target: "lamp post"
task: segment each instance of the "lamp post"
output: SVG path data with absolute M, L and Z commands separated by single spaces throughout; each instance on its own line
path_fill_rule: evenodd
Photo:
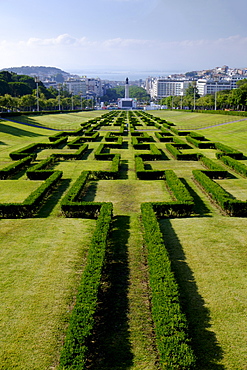
M 58 90 L 59 92 L 58 97 L 59 111 L 61 110 L 61 101 L 60 96 L 61 98 L 60 93 L 61 84 L 58 84 Z
M 39 93 L 38 86 L 39 80 L 38 76 L 35 77 L 36 87 L 36 93 L 37 107 L 37 111 L 39 111 Z
M 218 82 L 218 78 L 216 76 L 214 80 L 215 80 L 215 110 L 217 110 L 217 90 L 218 84 L 217 86 Z
M 71 94 L 71 99 L 72 111 L 74 108 L 73 96 L 73 92 L 71 93 L 72 95 Z
M 193 85 L 194 89 L 194 103 L 193 110 L 195 110 L 195 102 L 196 88 L 196 83 L 195 81 Z

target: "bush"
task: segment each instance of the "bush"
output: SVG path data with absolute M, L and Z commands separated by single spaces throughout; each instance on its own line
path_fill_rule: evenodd
M 29 166 L 33 159 L 33 156 L 27 156 L 18 161 L 13 163 L 6 167 L 0 170 L 0 179 L 3 180 L 8 178 L 17 173 L 21 170 L 28 166 Z
M 238 173 L 244 176 L 247 176 L 247 166 L 244 164 L 238 161 L 231 157 L 227 156 L 221 156 L 220 159 L 223 163 L 230 167 Z
M 50 175 L 49 178 L 34 191 L 21 203 L 5 203 L 0 204 L 0 218 L 22 218 L 33 217 L 38 210 L 41 206 L 45 198 L 51 191 L 55 187 L 62 176 L 62 171 L 56 171 Z
M 113 208 L 112 203 L 102 203 L 99 215 L 97 220 L 96 229 L 93 235 L 88 254 L 86 266 L 81 280 L 76 299 L 76 303 L 71 315 L 63 348 L 61 353 L 60 362 L 60 368 L 65 369 L 85 369 L 88 347 L 89 338 L 93 331 L 95 320 L 94 316 L 97 308 L 98 290 L 99 290 L 103 266 L 105 261 L 105 254 L 107 243 L 108 234 L 110 229 Z
M 151 291 L 151 305 L 152 315 L 155 326 L 156 343 L 158 348 L 160 364 L 162 369 L 168 369 L 172 370 L 176 369 L 185 370 L 191 369 L 195 363 L 195 357 L 191 348 L 187 332 L 187 324 L 185 316 L 182 312 L 179 299 L 178 287 L 173 274 L 168 254 L 164 245 L 163 240 L 155 214 L 150 203 L 143 203 L 141 206 L 142 216 L 142 220 L 144 227 L 144 238 L 148 253 L 147 260 L 148 260 L 149 276 Z
M 217 149 L 221 151 L 221 153 L 216 153 L 217 158 L 219 158 L 224 155 L 230 156 L 231 157 L 235 159 L 242 159 L 243 157 L 243 153 L 237 150 L 225 145 L 221 143 L 216 142 L 215 145 Z

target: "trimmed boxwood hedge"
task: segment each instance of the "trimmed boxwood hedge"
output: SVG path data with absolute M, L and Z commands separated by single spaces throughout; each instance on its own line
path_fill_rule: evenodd
M 4 168 L 0 170 L 0 179 L 3 180 L 9 178 L 20 171 L 21 170 L 29 166 L 33 159 L 34 159 L 32 155 L 25 157 L 16 162 L 15 162 Z
M 135 168 L 137 176 L 140 180 L 151 180 L 164 179 L 165 175 L 165 172 L 161 170 L 145 170 L 145 168 L 143 160 L 141 156 L 137 156 L 136 154 L 135 159 Z
M 247 202 L 237 200 L 229 193 L 225 190 L 217 183 L 212 180 L 207 174 L 208 171 L 193 170 L 193 174 L 195 179 L 204 189 L 213 200 L 225 211 L 227 215 L 235 217 L 247 217 Z
M 62 171 L 54 171 L 46 180 L 43 184 L 42 184 L 35 190 L 21 203 L 4 203 L 0 204 L 0 218 L 22 218 L 33 217 L 37 212 L 43 203 L 46 196 L 50 193 L 60 180 L 62 176 Z
M 154 212 L 150 203 L 143 203 L 141 206 L 142 216 L 142 220 L 144 227 L 144 238 L 148 253 L 147 257 L 149 273 L 149 278 L 151 290 L 151 304 L 152 316 L 154 323 L 156 342 L 159 354 L 159 362 L 162 369 L 167 370 L 188 370 L 193 368 L 195 364 L 195 357 L 190 345 L 190 341 L 188 335 L 187 321 L 185 316 L 182 312 L 180 304 L 178 288 L 174 275 L 171 269 L 171 265 L 168 254 L 164 245 L 162 235 Z
M 229 156 L 221 156 L 219 159 L 225 164 L 230 167 L 238 173 L 246 177 L 247 175 L 247 166 L 244 164 L 233 158 Z
M 216 141 L 215 146 L 216 148 L 221 151 L 220 153 L 216 153 L 217 158 L 219 158 L 224 155 L 230 156 L 231 157 L 235 159 L 243 159 L 243 153 L 224 144 L 217 142 Z
M 60 369 L 75 369 L 81 370 L 86 368 L 86 364 L 89 339 L 92 334 L 95 322 L 95 314 L 97 307 L 98 299 L 98 295 L 101 279 L 102 271 L 105 261 L 105 256 L 108 234 L 110 230 L 113 208 L 112 203 L 103 203 L 101 206 L 99 215 L 96 226 L 89 249 L 86 264 L 78 291 L 75 305 L 70 318 L 63 348 L 61 352 L 60 361 Z

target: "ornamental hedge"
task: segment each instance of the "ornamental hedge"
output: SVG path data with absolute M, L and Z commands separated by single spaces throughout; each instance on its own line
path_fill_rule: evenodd
M 243 159 L 243 153 L 224 144 L 217 142 L 216 141 L 215 146 L 219 151 L 220 149 L 220 153 L 216 153 L 217 158 L 219 158 L 224 155 L 230 156 L 231 157 L 235 159 Z
M 33 217 L 41 207 L 44 201 L 46 196 L 51 192 L 58 183 L 62 176 L 62 171 L 55 171 L 48 177 L 44 183 L 43 183 L 35 190 L 21 203 L 0 203 L 0 218 L 22 218 Z
M 95 231 L 92 238 L 88 253 L 87 261 L 78 291 L 75 305 L 70 318 L 63 348 L 61 352 L 60 363 L 60 369 L 75 369 L 81 370 L 86 368 L 86 364 L 88 349 L 88 345 L 91 335 L 92 335 L 95 322 L 95 313 L 97 308 L 98 298 L 98 293 L 100 285 L 103 266 L 104 266 L 108 234 L 110 229 L 113 208 L 112 203 L 103 203 L 100 208 L 100 212 L 98 217 Z
M 0 179 L 2 180 L 7 179 L 19 172 L 21 170 L 29 166 L 33 159 L 34 159 L 33 156 L 29 155 L 31 156 L 27 156 L 22 159 L 19 160 L 0 170 Z
M 212 200 L 213 200 L 225 211 L 227 215 L 235 217 L 247 217 L 247 202 L 237 200 L 217 183 L 212 180 L 208 175 L 207 177 L 207 171 L 193 170 L 193 174 L 195 179 L 204 189 L 208 194 Z
M 164 179 L 165 177 L 165 172 L 161 170 L 146 170 L 144 164 L 143 160 L 141 156 L 135 156 L 135 168 L 138 179 L 143 180 L 151 180 Z
M 190 345 L 190 341 L 188 335 L 188 328 L 186 318 L 181 309 L 178 287 L 171 269 L 171 265 L 168 254 L 164 245 L 163 240 L 155 214 L 150 203 L 144 203 L 141 205 L 142 219 L 144 227 L 144 238 L 147 249 L 147 257 L 149 273 L 149 278 L 151 290 L 151 304 L 152 316 L 154 323 L 156 344 L 159 354 L 159 362 L 162 369 L 169 370 L 188 370 L 193 368 L 195 364 L 195 357 Z
M 247 166 L 243 163 L 242 163 L 235 159 L 229 156 L 221 156 L 219 159 L 225 164 L 230 167 L 238 173 L 246 177 L 247 175 Z
M 179 149 L 180 146 L 181 148 L 181 144 L 166 144 L 166 148 L 173 156 L 174 157 L 178 160 L 192 160 L 197 161 L 198 159 L 198 153 L 182 153 Z

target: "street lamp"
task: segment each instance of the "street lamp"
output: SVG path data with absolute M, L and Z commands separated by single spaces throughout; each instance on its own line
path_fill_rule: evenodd
M 218 84 L 217 86 L 218 82 L 218 78 L 216 76 L 214 80 L 215 80 L 215 110 L 217 110 L 217 90 Z
M 72 110 L 74 109 L 73 95 L 73 91 L 71 94 L 72 94 L 71 98 Z
M 194 89 L 194 106 L 193 110 L 195 110 L 195 102 L 196 88 L 196 83 L 195 81 L 193 85 Z
M 36 87 L 36 92 L 37 106 L 37 111 L 39 111 L 39 92 L 38 88 L 39 80 L 38 76 L 35 77 Z
M 58 84 L 58 90 L 59 92 L 58 97 L 59 111 L 61 110 L 61 105 L 60 92 L 61 84 Z

